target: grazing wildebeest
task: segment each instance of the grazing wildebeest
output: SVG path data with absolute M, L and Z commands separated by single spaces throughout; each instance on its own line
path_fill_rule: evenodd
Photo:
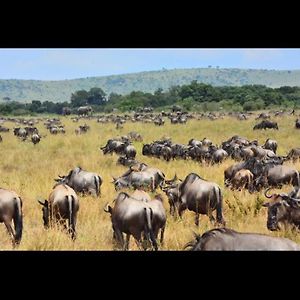
M 0 126 L 0 132 L 9 132 L 9 128 L 5 127 L 1 125 Z
M 37 134 L 33 134 L 31 137 L 31 140 L 34 145 L 40 142 L 41 137 Z
M 84 171 L 81 167 L 77 167 L 72 170 L 71 170 L 67 176 L 59 176 L 59 179 L 55 179 L 58 183 L 59 184 L 66 184 L 73 188 L 76 192 L 79 192 L 84 194 L 88 193 L 94 196 L 98 196 L 102 193 L 101 192 L 100 188 L 102 184 L 102 179 L 98 174 L 90 172 Z
M 129 168 L 123 175 L 118 178 L 113 178 L 113 182 L 116 190 L 120 190 L 120 189 L 129 187 L 138 188 L 144 187 L 145 188 L 149 188 L 153 191 L 158 187 L 162 188 L 164 183 L 165 177 L 164 173 L 159 170 L 160 169 L 150 167 L 143 163 L 140 163 Z
M 300 120 L 298 119 L 296 119 L 295 123 L 295 127 L 296 129 L 300 129 Z
M 0 187 L 0 223 L 4 223 L 12 239 L 13 246 L 14 246 L 20 243 L 22 237 L 23 225 L 22 205 L 22 201 L 19 195 L 18 195 L 13 191 L 7 190 Z M 14 231 L 11 224 L 13 219 L 14 224 L 15 232 Z
M 205 232 L 202 236 L 198 235 L 195 235 L 195 240 L 187 244 L 184 248 L 190 248 L 190 251 L 268 251 L 291 250 L 298 251 L 300 250 L 300 246 L 296 243 L 286 238 L 272 237 L 267 235 L 255 233 L 246 233 L 238 232 L 234 230 L 226 228 L 216 228 Z
M 270 118 L 270 114 L 266 113 L 261 113 L 256 119 L 256 120 L 259 119 L 269 119 Z
M 272 140 L 268 138 L 265 143 L 263 147 L 266 149 L 272 150 L 276 155 L 277 148 L 278 146 L 278 144 L 276 140 Z
M 281 224 L 285 225 L 290 224 L 300 228 L 300 199 L 292 197 L 293 191 L 289 195 L 284 193 L 268 195 L 267 192 L 270 188 L 265 191 L 265 197 L 271 199 L 271 201 L 263 204 L 263 206 L 268 208 L 267 228 L 272 231 L 281 230 Z
M 253 183 L 253 177 L 254 177 L 250 170 L 242 169 L 236 173 L 231 181 L 231 188 L 233 189 L 237 189 L 240 191 L 244 188 L 251 189 L 251 187 Z
M 131 167 L 132 166 L 138 164 L 138 161 L 134 159 L 130 159 L 124 156 L 120 156 L 117 161 L 117 164 L 121 164 L 122 165 Z
M 119 246 L 121 246 L 124 250 L 128 250 L 129 247 L 130 235 L 132 235 L 136 241 L 139 248 L 140 248 L 142 240 L 142 234 L 144 234 L 145 239 L 151 242 L 156 251 L 158 248 L 157 243 L 153 231 L 152 225 L 153 215 L 153 211 L 151 207 L 144 201 L 134 199 L 126 193 L 122 192 L 121 191 L 115 200 L 115 204 L 113 208 L 109 205 L 103 210 L 111 214 L 112 227 L 114 232 L 113 236 Z M 124 243 L 123 233 L 127 234 L 126 235 L 126 242 Z M 143 244 L 143 247 L 146 251 L 146 248 Z
M 169 147 L 168 146 L 164 146 L 161 151 L 162 157 L 163 155 L 164 160 L 169 161 L 170 161 L 170 160 L 172 157 L 172 149 Z
M 300 180 L 299 173 L 297 170 L 285 165 L 279 165 L 275 166 L 272 166 L 274 167 L 268 169 L 264 172 L 254 181 L 254 185 L 258 188 L 263 187 L 280 187 L 284 184 L 291 184 L 294 186 L 300 186 Z
M 200 214 L 208 215 L 211 221 L 214 221 L 214 217 L 212 216 L 212 212 L 216 209 L 216 214 L 217 222 L 221 224 L 225 225 L 225 223 L 222 212 L 223 199 L 220 187 L 215 183 L 207 181 L 203 179 L 198 175 L 194 173 L 190 173 L 184 180 L 184 181 L 174 188 L 172 187 L 173 192 L 172 196 L 178 211 L 179 217 L 183 216 L 182 215 L 183 211 L 187 209 L 196 213 L 195 219 L 195 223 L 198 227 L 199 223 L 199 218 Z M 166 192 L 169 197 L 170 190 Z
M 131 159 L 135 159 L 136 155 L 136 150 L 134 146 L 132 145 L 127 145 L 124 150 L 124 155 L 125 153 L 126 158 Z
M 221 149 L 217 149 L 217 150 L 213 152 L 212 157 L 213 164 L 214 163 L 221 163 L 228 157 L 228 153 L 225 150 Z
M 14 135 L 23 139 L 24 140 L 26 139 L 28 134 L 26 130 L 23 128 L 17 127 L 19 128 L 14 128 Z
M 253 130 L 262 129 L 277 129 L 277 130 L 279 129 L 278 126 L 277 122 L 273 122 L 268 120 L 264 120 L 254 126 L 253 129 Z
M 48 198 L 48 199 L 43 202 L 39 200 L 38 201 L 43 207 L 42 209 L 44 226 L 46 229 L 53 226 L 55 222 L 58 222 L 66 227 L 66 220 L 68 220 L 68 231 L 74 241 L 76 237 L 76 228 L 77 215 L 79 208 L 79 201 L 77 196 L 75 192 L 72 188 L 67 185 L 63 184 L 59 184 L 53 189 Z
M 288 154 L 285 158 L 285 160 L 291 160 L 292 158 L 293 162 L 294 162 L 300 158 L 300 148 L 293 148 Z

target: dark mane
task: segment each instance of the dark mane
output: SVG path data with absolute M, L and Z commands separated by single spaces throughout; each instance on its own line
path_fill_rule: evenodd
M 211 236 L 215 234 L 216 233 L 222 233 L 226 234 L 231 235 L 237 234 L 238 232 L 232 229 L 227 228 L 223 227 L 225 228 L 216 228 L 208 231 L 204 233 L 201 237 L 201 239 L 210 237 Z

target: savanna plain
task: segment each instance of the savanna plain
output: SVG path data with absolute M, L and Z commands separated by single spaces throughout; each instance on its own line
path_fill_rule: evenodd
M 18 192 L 23 201 L 23 234 L 21 243 L 15 250 L 113 250 L 112 229 L 110 216 L 102 210 L 107 202 L 112 202 L 118 194 L 115 190 L 111 176 L 120 177 L 128 168 L 117 164 L 118 155 L 103 155 L 99 148 L 105 145 L 108 139 L 128 134 L 131 130 L 142 134 L 143 142 L 132 142 L 137 150 L 136 160 L 161 169 L 168 180 L 176 175 L 183 180 L 189 173 L 193 172 L 210 181 L 216 182 L 221 187 L 224 201 L 223 212 L 227 227 L 242 232 L 252 232 L 284 237 L 300 243 L 300 233 L 290 227 L 278 232 L 270 232 L 266 227 L 267 209 L 261 206 L 266 199 L 263 192 L 250 194 L 246 191 L 232 191 L 224 186 L 224 170 L 236 162 L 229 158 L 221 164 L 209 165 L 190 160 L 173 160 L 169 162 L 141 155 L 143 143 L 149 143 L 166 136 L 171 137 L 173 142 L 187 144 L 191 138 L 200 139 L 207 137 L 215 144 L 219 145 L 234 135 L 239 135 L 250 140 L 257 139 L 260 145 L 268 138 L 277 140 L 278 146 L 277 155 L 287 155 L 290 149 L 300 146 L 300 131 L 294 128 L 296 116 L 272 117 L 278 124 L 279 130 L 253 130 L 253 126 L 258 122 L 254 117 L 241 121 L 231 117 L 215 120 L 188 120 L 187 124 L 173 124 L 167 119 L 165 125 L 160 127 L 153 124 L 127 121 L 122 129 L 117 129 L 114 123 L 105 124 L 97 123 L 96 119 L 80 119 L 77 124 L 69 117 L 59 117 L 66 128 L 66 134 L 51 135 L 41 121 L 35 125 L 43 137 L 38 145 L 19 140 L 13 133 L 15 123 L 7 122 L 3 124 L 11 130 L 6 133 L 1 133 L 3 141 L 0 145 L 0 187 Z M 80 206 L 76 227 L 77 239 L 73 242 L 63 230 L 56 228 L 44 230 L 41 207 L 37 200 L 47 199 L 58 175 L 65 175 L 77 165 L 85 170 L 98 173 L 102 177 L 101 196 L 97 198 L 90 196 L 79 196 Z M 169 204 L 166 196 L 159 188 L 157 192 L 163 195 L 167 216 L 164 245 L 159 247 L 159 250 L 182 250 L 185 244 L 194 238 L 193 232 L 201 234 L 214 227 L 206 215 L 201 215 L 199 228 L 194 223 L 194 213 L 186 210 L 182 219 L 172 217 L 169 213 Z M 12 245 L 4 224 L 0 223 L 0 250 L 13 250 Z M 86 134 L 76 135 L 74 130 L 85 123 L 92 128 Z M 132 237 L 129 249 L 138 250 Z M 300 171 L 300 163 L 286 163 L 293 165 Z M 281 191 L 290 191 L 292 186 L 285 186 Z

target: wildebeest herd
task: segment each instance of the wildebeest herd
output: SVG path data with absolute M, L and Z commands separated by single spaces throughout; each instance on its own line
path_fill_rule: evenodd
M 59 174 L 57 178 L 53 178 L 53 186 L 48 198 L 37 200 L 42 208 L 41 219 L 45 228 L 51 228 L 56 224 L 67 231 L 73 241 L 77 239 L 76 229 L 81 196 L 90 195 L 97 199 L 102 197 L 101 188 L 105 185 L 113 185 L 117 195 L 101 208 L 111 220 L 112 238 L 116 248 L 127 250 L 130 248 L 130 235 L 135 239 L 138 249 L 163 249 L 165 231 L 168 226 L 168 218 L 184 219 L 183 212 L 187 210 L 194 213 L 194 222 L 196 226 L 201 225 L 200 215 L 206 215 L 215 228 L 200 235 L 196 234 L 194 240 L 185 245 L 192 250 L 300 250 L 300 246 L 290 240 L 257 233 L 243 233 L 227 227 L 228 222 L 224 208 L 224 190 L 247 191 L 250 195 L 262 192 L 268 200 L 261 205 L 267 209 L 266 228 L 271 231 L 282 230 L 286 224 L 300 228 L 300 182 L 299 171 L 290 164 L 300 159 L 300 148 L 294 148 L 284 155 L 278 155 L 279 144 L 275 138 L 267 138 L 261 144 L 256 140 L 250 140 L 239 135 L 234 135 L 216 145 L 208 136 L 200 139 L 197 133 L 186 138 L 186 143 L 179 143 L 167 136 L 152 141 L 146 140 L 137 131 L 132 131 L 120 137 L 112 137 L 105 143 L 99 145 L 98 152 L 105 157 L 127 168 L 122 174 L 114 174 L 111 182 L 103 180 L 101 174 L 85 170 L 75 164 L 71 170 L 64 169 L 64 175 Z M 99 123 L 125 124 L 131 122 L 151 123 L 165 127 L 165 117 L 169 118 L 171 124 L 185 127 L 188 119 L 207 119 L 213 121 L 225 116 L 221 114 L 190 114 L 175 110 L 169 113 L 138 112 L 133 115 L 105 115 L 94 118 L 80 116 L 77 120 L 84 119 L 84 125 L 80 125 L 73 133 L 80 138 L 81 134 L 94 129 L 87 121 L 95 119 Z M 151 157 L 165 161 L 167 167 L 175 160 L 192 161 L 209 167 L 219 165 L 229 160 L 237 161 L 224 170 L 224 188 L 215 182 L 206 179 L 205 175 L 190 171 L 182 179 L 173 172 L 173 177 L 166 178 L 164 169 L 143 162 L 143 157 Z M 22 242 L 24 197 L 11 190 L 0 188 L 0 222 L 4 223 L 15 247 Z M 49 120 L 37 119 L 28 120 L 14 119 L 18 126 L 14 127 L 13 134 L 22 141 L 31 141 L 35 145 L 50 136 L 40 134 L 35 124 L 43 120 L 45 129 L 49 130 L 50 134 L 66 133 L 65 127 L 57 117 Z M 257 119 L 264 119 L 252 129 L 280 129 L 277 123 L 268 120 L 269 116 L 260 114 Z M 291 191 L 284 193 L 270 193 L 271 189 L 291 186 Z M 235 115 L 238 120 L 247 120 L 251 115 Z M 10 129 L 1 125 L 4 139 Z M 163 199 L 168 198 L 169 206 L 167 210 Z M 294 128 L 298 129 L 296 119 Z M 117 160 L 113 154 L 118 154 Z

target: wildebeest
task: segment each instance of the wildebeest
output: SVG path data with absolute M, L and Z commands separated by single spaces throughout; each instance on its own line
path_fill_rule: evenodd
M 300 180 L 299 173 L 297 170 L 285 165 L 277 165 L 267 169 L 258 177 L 256 179 L 254 182 L 256 188 L 265 187 L 280 187 L 284 184 L 291 184 L 294 186 L 300 186 Z
M 285 160 L 291 160 L 292 158 L 293 162 L 294 162 L 300 158 L 300 148 L 293 148 L 288 154 L 285 158 Z
M 164 173 L 160 169 L 150 167 L 143 163 L 140 163 L 129 168 L 123 175 L 118 178 L 113 178 L 113 182 L 116 190 L 120 190 L 120 189 L 129 187 L 138 188 L 149 188 L 153 191 L 158 187 L 162 188 L 164 183 L 165 177 Z
M 262 129 L 277 129 L 277 130 L 279 129 L 278 126 L 277 122 L 273 122 L 268 120 L 264 120 L 254 126 L 253 129 L 253 130 Z
M 93 110 L 91 106 L 82 106 L 78 108 L 77 111 L 78 115 L 84 116 L 82 115 L 88 115 L 89 112 L 90 114 Z
M 102 184 L 102 179 L 98 174 L 90 172 L 84 170 L 80 167 L 77 167 L 70 171 L 68 175 L 64 176 L 59 176 L 60 178 L 54 180 L 58 182 L 58 184 L 65 184 L 69 186 L 75 190 L 77 192 L 83 193 L 84 194 L 88 193 L 94 196 L 98 196 L 102 193 L 101 192 L 100 188 Z
M 153 211 L 151 207 L 144 201 L 134 199 L 126 193 L 122 192 L 121 191 L 115 200 L 115 204 L 113 208 L 109 205 L 103 210 L 111 214 L 112 227 L 114 234 L 113 233 L 114 238 L 119 246 L 121 246 L 124 250 L 128 250 L 129 246 L 130 236 L 131 234 L 137 242 L 139 249 L 142 243 L 142 234 L 144 234 L 145 239 L 151 242 L 156 251 L 158 250 L 158 246 L 154 235 L 152 225 L 153 215 Z M 124 240 L 123 233 L 127 234 L 126 235 L 126 243 Z M 143 246 L 146 251 L 145 244 Z
M 33 134 L 31 137 L 31 140 L 34 145 L 40 142 L 41 137 L 37 134 Z
M 179 216 L 182 216 L 183 211 L 187 209 L 196 213 L 195 219 L 195 223 L 198 227 L 199 223 L 199 218 L 200 214 L 204 214 L 209 216 L 210 220 L 213 222 L 214 218 L 211 213 L 216 209 L 216 214 L 217 222 L 224 225 L 225 223 L 223 216 L 222 209 L 223 203 L 223 199 L 220 187 L 215 183 L 207 181 L 203 179 L 198 175 L 194 173 L 189 173 L 191 174 L 187 175 L 183 182 L 179 184 L 176 188 L 172 187 L 173 192 L 172 196 L 178 211 Z M 169 197 L 170 191 L 167 189 L 167 194 Z
M 125 153 L 126 158 L 131 159 L 135 159 L 136 154 L 136 150 L 134 146 L 132 145 L 127 145 L 124 150 L 124 155 Z
M 48 199 L 43 202 L 39 200 L 38 201 L 43 207 L 42 209 L 44 226 L 46 229 L 53 226 L 55 222 L 58 222 L 66 227 L 66 220 L 68 220 L 68 231 L 74 241 L 76 237 L 76 227 L 77 215 L 79 208 L 79 201 L 77 196 L 74 190 L 70 186 L 63 184 L 59 184 L 53 189 L 48 198 Z
M 236 173 L 231 181 L 231 185 L 232 189 L 236 189 L 241 190 L 242 188 L 246 188 L 251 190 L 251 187 L 253 183 L 253 175 L 250 170 L 242 169 Z
M 267 235 L 255 233 L 246 233 L 238 232 L 234 230 L 227 228 L 217 228 L 205 232 L 202 236 L 198 235 L 195 235 L 195 240 L 187 244 L 184 248 L 190 248 L 191 251 L 266 251 L 293 250 L 298 251 L 300 250 L 300 246 L 296 243 L 286 238 L 272 237 Z
M 138 162 L 137 160 L 128 158 L 124 156 L 120 156 L 117 161 L 117 164 L 119 164 L 130 167 L 137 164 Z
M 268 138 L 265 143 L 263 147 L 266 149 L 272 150 L 276 155 L 277 148 L 278 146 L 278 144 L 276 140 L 272 140 Z
M 159 230 L 161 230 L 160 243 L 161 244 L 163 244 L 165 227 L 166 225 L 166 214 L 165 209 L 163 205 L 163 199 L 161 195 L 157 194 L 158 195 L 155 195 L 154 199 L 147 202 L 148 204 L 151 208 L 153 213 L 152 224 L 152 228 L 155 239 L 159 238 L 158 237 Z
M 300 129 L 300 120 L 298 119 L 296 119 L 295 123 L 295 127 L 296 129 Z
M 214 163 L 221 163 L 228 157 L 228 153 L 225 150 L 221 149 L 217 149 L 217 150 L 213 152 L 212 157 L 213 164 Z
M 22 202 L 21 197 L 14 192 L 6 189 L 0 188 L 0 222 L 5 224 L 6 228 L 12 239 L 13 245 L 14 246 L 20 243 L 22 237 L 23 225 Z M 13 220 L 15 230 L 14 231 L 11 225 Z
M 83 134 L 87 132 L 90 128 L 91 127 L 86 124 L 83 125 L 80 125 L 79 128 L 75 129 L 75 133 L 76 135 L 81 134 Z
M 300 228 L 300 199 L 295 198 L 290 195 L 293 193 L 287 194 L 285 193 L 268 195 L 267 192 L 270 188 L 265 191 L 265 197 L 272 200 L 262 205 L 268 208 L 268 212 L 267 227 L 270 231 L 280 230 L 282 224 L 284 225 L 291 224 L 299 228 Z
M 9 128 L 5 127 L 1 125 L 0 126 L 0 132 L 9 132 Z

